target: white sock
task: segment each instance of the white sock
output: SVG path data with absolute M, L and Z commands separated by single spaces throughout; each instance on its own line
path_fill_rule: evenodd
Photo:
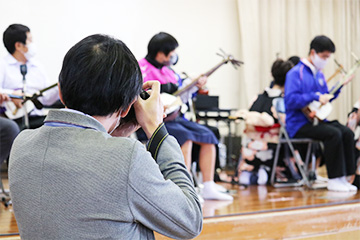
M 233 197 L 227 194 L 219 192 L 216 188 L 215 185 L 216 184 L 212 181 L 203 182 L 204 186 L 202 193 L 202 197 L 206 200 L 228 200 L 232 201 L 233 199 Z
M 250 185 L 250 179 L 251 173 L 247 171 L 243 171 L 240 173 L 239 182 L 240 184 L 249 185 Z
M 339 178 L 333 178 L 328 180 L 327 190 L 331 191 L 348 192 L 349 191 L 349 187 L 344 183 L 342 177 L 337 177 Z
M 266 184 L 268 180 L 268 175 L 265 169 L 261 168 L 258 171 L 258 179 L 257 181 L 258 185 L 266 185 Z
M 356 186 L 353 185 L 348 182 L 345 176 L 344 176 L 342 177 L 341 178 L 341 179 L 345 184 L 348 188 L 350 192 L 351 191 L 357 191 L 358 190 Z

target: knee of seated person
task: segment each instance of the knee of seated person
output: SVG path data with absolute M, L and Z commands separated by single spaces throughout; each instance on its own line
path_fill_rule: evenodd
M 16 122 L 15 122 L 11 120 L 6 119 L 6 121 L 1 121 L 2 127 L 2 131 L 6 131 L 6 133 L 9 137 L 14 138 L 15 138 L 20 131 L 19 127 Z
M 342 141 L 342 134 L 340 130 L 335 128 L 331 128 L 333 129 L 330 129 L 328 135 L 329 133 L 329 138 L 331 138 L 331 139 L 339 141 L 339 142 Z
M 347 128 L 345 129 L 343 134 L 344 138 L 349 139 L 354 139 L 354 132 L 350 130 L 352 129 Z

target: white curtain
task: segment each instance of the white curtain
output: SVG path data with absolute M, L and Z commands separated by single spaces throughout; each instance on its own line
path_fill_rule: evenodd
M 331 38 L 336 46 L 336 52 L 325 68 L 324 73 L 326 77 L 332 76 L 337 67 L 334 58 L 348 70 L 356 62 L 350 52 L 354 52 L 360 59 L 360 0 L 238 0 L 241 54 L 245 64 L 242 73 L 242 92 L 246 97 L 247 104 L 270 83 L 271 79 L 270 69 L 277 56 L 284 59 L 294 55 L 305 58 L 308 54 L 310 43 L 313 38 L 318 35 L 325 35 Z M 351 109 L 356 100 L 360 99 L 360 67 L 352 82 L 344 88 L 338 99 L 333 102 L 334 109 L 329 119 L 338 119 L 342 124 L 346 122 L 347 114 Z M 340 75 L 329 83 L 331 87 L 340 77 Z M 242 102 L 241 107 L 247 107 Z

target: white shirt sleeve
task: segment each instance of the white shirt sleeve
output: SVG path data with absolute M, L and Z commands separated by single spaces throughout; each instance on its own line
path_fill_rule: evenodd
M 56 102 L 59 98 L 59 96 L 58 87 L 56 86 L 44 92 L 42 97 L 39 98 L 39 101 L 44 105 L 51 105 Z M 42 89 L 43 89 L 52 85 L 57 82 L 55 81 L 50 81 L 42 66 L 39 66 L 40 69 L 39 69 L 42 74 L 43 78 L 44 86 Z M 39 90 L 41 90 L 40 88 Z

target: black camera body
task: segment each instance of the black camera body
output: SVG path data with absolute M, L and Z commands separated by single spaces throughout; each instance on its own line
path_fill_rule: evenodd
M 135 110 L 133 106 L 132 106 L 128 113 L 126 117 L 121 119 L 121 123 L 130 122 L 132 121 L 136 123 L 137 122 L 136 119 Z M 144 100 L 148 99 L 150 96 L 150 94 L 144 90 L 140 93 L 140 97 Z

